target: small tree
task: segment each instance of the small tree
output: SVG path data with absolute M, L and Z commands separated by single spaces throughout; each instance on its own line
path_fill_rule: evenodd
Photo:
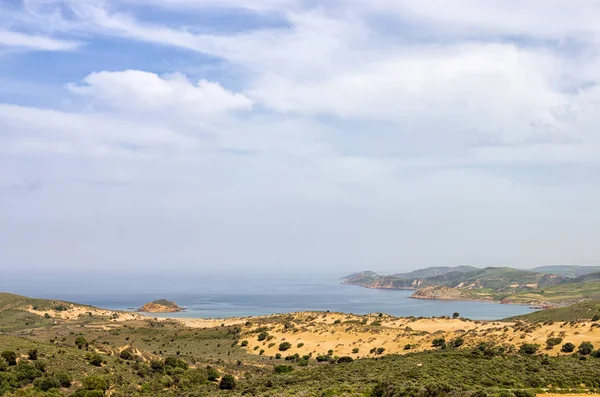
M 290 349 L 291 348 L 291 344 L 288 342 L 282 342 L 281 344 L 280 342 L 279 348 L 278 346 L 279 351 L 285 351 Z
M 562 346 L 561 351 L 565 353 L 570 353 L 574 351 L 575 347 L 576 346 L 572 343 L 568 342 Z
M 454 312 L 452 316 L 455 320 L 456 319 L 460 316 L 460 313 L 458 312 Z
M 13 366 L 17 364 L 17 354 L 13 351 L 3 351 L 1 354 L 1 355 L 9 366 Z
M 224 390 L 231 390 L 235 388 L 236 384 L 235 378 L 231 375 L 227 374 L 228 375 L 224 375 L 219 384 L 219 389 Z
M 592 352 L 594 347 L 592 343 L 587 341 L 581 343 L 578 348 L 578 352 L 582 355 L 588 355 Z

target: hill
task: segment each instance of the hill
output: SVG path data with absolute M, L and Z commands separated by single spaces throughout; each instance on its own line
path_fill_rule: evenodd
M 367 288 L 388 289 L 401 289 L 418 290 L 412 297 L 423 299 L 452 299 L 498 301 L 505 303 L 522 304 L 530 304 L 546 307 L 566 305 L 589 299 L 600 298 L 600 272 L 593 272 L 597 267 L 551 266 L 539 268 L 545 271 L 523 270 L 506 267 L 491 267 L 480 269 L 467 266 L 447 267 L 429 268 L 411 272 L 391 275 L 379 275 L 373 272 L 356 273 L 343 279 L 343 283 L 363 286 Z M 560 274 L 581 274 L 576 277 L 570 278 Z M 432 275 L 425 277 L 411 277 L 415 275 Z
M 522 321 L 537 322 L 554 321 L 558 322 L 588 320 L 594 318 L 594 316 L 600 316 L 600 300 L 592 300 L 578 303 L 565 307 L 548 309 L 542 310 L 527 314 L 508 318 L 504 321 Z
M 589 266 L 567 265 L 555 265 L 551 266 L 545 266 L 537 267 L 530 270 L 532 271 L 542 273 L 556 274 L 571 278 L 573 278 L 591 273 L 600 272 L 600 266 Z

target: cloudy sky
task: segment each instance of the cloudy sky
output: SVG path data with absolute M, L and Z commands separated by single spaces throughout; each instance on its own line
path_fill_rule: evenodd
M 494 265 L 591 264 L 600 262 L 600 23 L 600 2 L 593 0 L 93 0 L 0 0 L 0 266 L 18 271 L 65 268 L 74 270 L 205 269 L 355 270 L 366 269 L 400 270 L 432 265 Z

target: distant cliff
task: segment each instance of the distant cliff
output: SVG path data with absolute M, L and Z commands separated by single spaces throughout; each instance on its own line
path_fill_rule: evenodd
M 175 303 L 165 299 L 161 299 L 151 302 L 147 303 L 137 310 L 138 312 L 155 313 L 165 313 L 180 312 L 185 310 L 179 306 Z

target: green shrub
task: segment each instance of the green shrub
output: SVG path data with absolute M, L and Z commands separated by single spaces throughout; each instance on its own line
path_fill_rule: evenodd
M 464 343 L 464 339 L 462 337 L 458 337 L 451 341 L 451 345 L 456 348 L 457 348 L 463 345 Z
M 129 350 L 124 350 L 120 353 L 119 357 L 124 360 L 131 360 L 135 357 L 134 356 Z
M 559 337 L 551 337 L 546 339 L 546 347 L 548 350 L 553 348 L 555 346 L 560 344 L 563 340 L 563 338 Z
M 9 366 L 13 366 L 17 365 L 17 354 L 13 351 L 3 351 L 1 354 L 1 355 Z
M 293 367 L 289 365 L 285 365 L 281 364 L 274 367 L 274 372 L 279 374 L 282 373 L 288 373 L 293 371 Z
M 353 348 L 352 351 L 352 353 L 356 354 L 359 353 L 359 348 Z
M 227 374 L 228 375 L 224 375 L 219 384 L 219 389 L 224 390 L 232 390 L 235 388 L 236 384 L 235 378 L 231 375 Z
M 105 392 L 109 389 L 109 385 L 108 381 L 104 378 L 99 376 L 88 376 L 90 377 L 86 377 L 83 381 L 83 385 L 86 390 L 98 390 L 104 392 Z
M 51 389 L 57 389 L 61 387 L 61 382 L 60 384 L 59 380 L 54 377 L 42 377 L 34 380 L 33 385 L 38 389 L 45 392 Z
M 575 347 L 575 345 L 569 342 L 567 342 L 561 347 L 561 351 L 565 353 L 570 353 L 574 351 Z
M 460 314 L 459 312 L 454 312 L 452 316 L 455 320 L 456 319 L 459 318 Z
M 288 342 L 282 342 L 281 344 L 280 342 L 279 348 L 278 346 L 279 351 L 285 351 L 290 349 L 291 348 L 291 344 Z
M 435 338 L 437 339 L 433 339 L 432 344 L 433 347 L 444 347 L 446 346 L 446 342 L 444 338 Z
M 304 343 L 298 343 L 297 346 L 297 348 L 302 348 L 304 345 Z
M 210 366 L 207 366 L 207 379 L 210 381 L 215 381 L 220 377 L 220 373 L 214 368 Z
M 586 342 L 583 342 L 579 345 L 578 350 L 579 354 L 584 355 L 588 355 L 593 351 L 594 347 L 592 343 L 587 341 L 584 341 Z
M 59 372 L 55 374 L 55 378 L 60 382 L 61 387 L 67 388 L 71 386 L 72 380 L 71 376 L 68 373 L 64 372 Z
M 29 360 L 30 360 L 34 361 L 38 359 L 38 349 L 35 348 L 28 351 L 28 356 Z
M 349 363 L 354 361 L 354 359 L 352 357 L 348 356 L 341 356 L 337 361 L 337 363 Z
M 241 347 L 246 347 L 248 346 L 248 342 L 249 341 L 245 340 L 241 342 Z
M 282 356 L 281 353 L 276 353 L 275 356 L 276 359 L 281 359 Z
M 267 339 L 269 335 L 266 331 L 262 331 L 264 332 L 259 333 L 257 338 L 259 342 Z
M 82 336 L 78 336 L 75 341 L 75 345 L 80 349 L 87 348 L 89 345 L 88 341 Z
M 97 353 L 94 353 L 88 356 L 88 363 L 94 366 L 101 367 L 104 361 L 101 355 Z
M 519 349 L 519 353 L 529 355 L 535 354 L 540 346 L 537 344 L 530 343 L 526 343 L 521 345 Z

